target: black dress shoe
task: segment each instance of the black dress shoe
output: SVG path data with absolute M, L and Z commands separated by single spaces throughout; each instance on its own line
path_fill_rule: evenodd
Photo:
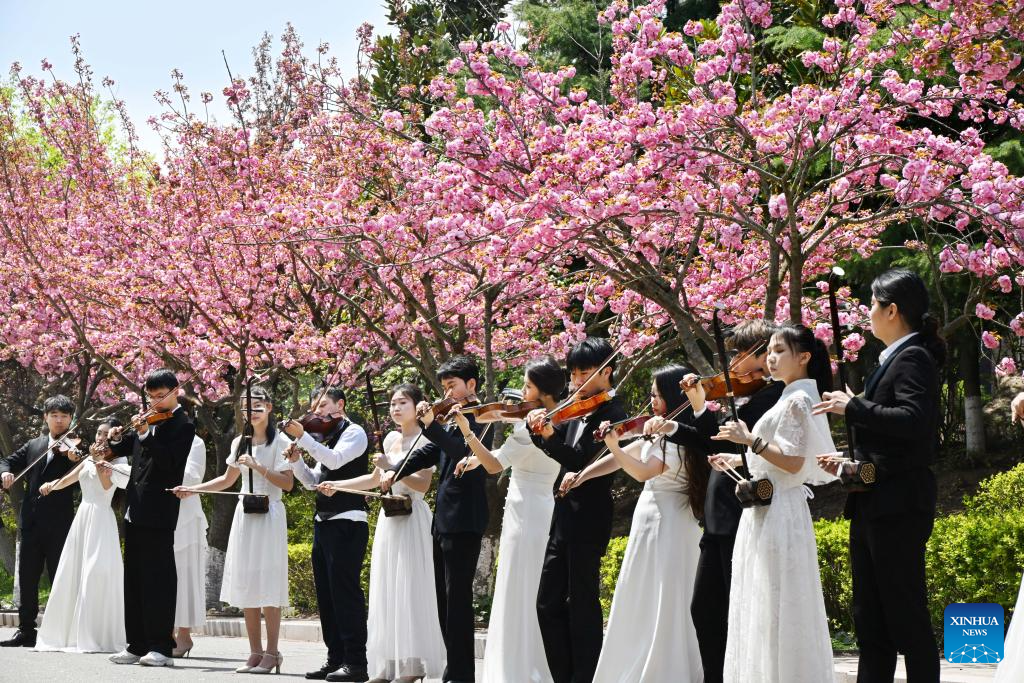
M 330 682 L 364 683 L 369 680 L 369 676 L 365 667 L 358 667 L 350 665 L 343 665 L 332 673 L 327 675 L 326 680 Z
M 338 665 L 334 665 L 326 661 L 323 666 L 318 670 L 305 673 L 305 679 L 316 680 L 325 680 L 328 675 L 340 668 Z
M 35 647 L 36 643 L 36 631 L 29 631 L 18 629 L 11 639 L 0 642 L 0 647 Z

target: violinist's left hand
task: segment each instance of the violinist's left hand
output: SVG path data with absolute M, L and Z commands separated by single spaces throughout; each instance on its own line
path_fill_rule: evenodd
M 425 429 L 427 427 L 433 422 L 434 418 L 433 412 L 431 404 L 425 401 L 421 401 L 417 406 L 417 417 Z
M 710 437 L 713 440 L 725 440 L 744 445 L 749 445 L 753 443 L 754 439 L 746 424 L 742 420 L 738 421 L 729 421 L 722 425 L 717 435 Z
M 76 448 L 72 448 L 67 451 L 67 456 L 69 460 L 73 463 L 78 463 L 82 458 L 83 453 Z
M 852 392 L 844 391 L 837 391 L 825 392 L 821 395 L 823 400 L 812 407 L 812 415 L 818 415 L 826 413 L 831 413 L 839 415 L 845 415 L 847 404 L 853 396 Z
M 604 443 L 610 448 L 618 444 L 620 440 L 619 436 L 616 430 L 610 428 L 611 423 L 608 421 L 604 421 L 599 425 L 599 429 L 605 431 L 604 439 Z
M 465 438 L 471 434 L 471 428 L 468 419 L 462 411 L 461 406 L 457 405 L 452 408 L 445 419 L 453 420 Z
M 301 423 L 296 420 L 289 419 L 283 428 L 286 434 L 296 441 L 304 435 L 305 431 Z

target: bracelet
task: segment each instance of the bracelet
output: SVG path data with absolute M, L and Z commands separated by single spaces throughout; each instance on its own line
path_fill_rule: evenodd
M 759 455 L 765 451 L 770 445 L 770 441 L 766 441 L 761 445 L 760 450 L 755 450 L 754 452 Z
M 751 442 L 750 447 L 752 452 L 756 453 L 760 452 L 758 450 L 763 444 L 761 437 L 755 437 L 753 441 Z

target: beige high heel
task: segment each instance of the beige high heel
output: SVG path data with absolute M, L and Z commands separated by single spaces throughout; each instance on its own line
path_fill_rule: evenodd
M 247 673 L 251 672 L 253 668 L 260 664 L 265 653 L 261 652 L 257 653 L 255 652 L 251 652 L 247 660 L 246 664 L 235 669 L 235 673 Z
M 276 669 L 275 673 L 280 675 L 280 669 L 283 662 L 283 657 L 279 652 L 275 653 L 265 652 L 258 666 L 252 667 L 248 672 L 252 674 L 267 674 Z

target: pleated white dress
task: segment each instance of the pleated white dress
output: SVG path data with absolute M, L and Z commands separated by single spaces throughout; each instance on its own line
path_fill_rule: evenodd
M 253 493 L 268 495 L 270 500 L 269 513 L 244 513 L 240 495 L 234 514 L 226 554 L 220 600 L 238 608 L 283 607 L 288 606 L 288 558 L 286 512 L 281 499 L 283 491 L 253 471 Z M 277 432 L 273 443 L 253 446 L 253 456 L 263 466 L 277 472 L 289 471 L 290 467 L 283 454 L 291 442 L 284 434 Z M 228 466 L 240 469 L 243 494 L 249 493 L 249 468 L 236 464 L 236 451 L 241 437 L 236 437 L 232 444 L 231 453 L 226 462 Z
M 776 445 L 787 455 L 805 457 L 803 467 L 795 474 L 784 471 L 747 449 L 748 464 L 754 478 L 767 477 L 775 486 L 771 505 L 743 509 L 735 543 L 724 675 L 725 683 L 820 683 L 834 679 L 831 643 L 821 586 L 814 532 L 808 502 L 811 492 L 804 484 L 821 484 L 835 479 L 818 467 L 815 456 L 835 451 L 825 415 L 812 416 L 811 407 L 821 400 L 814 381 L 806 378 L 788 384 L 776 404 L 752 428 L 753 435 Z
M 665 472 L 647 481 L 635 507 L 628 541 L 613 599 L 607 631 L 593 683 L 702 683 L 703 671 L 698 644 L 690 610 L 702 532 L 693 514 L 685 491 L 686 483 L 682 448 L 659 438 L 645 445 L 641 455 L 643 463 L 654 457 L 667 465 Z
M 394 679 L 399 677 L 424 675 L 428 678 L 441 677 L 445 666 L 446 652 L 439 624 L 433 569 L 432 513 L 422 494 L 399 481 L 391 488 L 394 493 L 412 497 L 412 514 L 404 516 L 387 517 L 381 512 L 378 517 L 372 547 L 369 588 L 367 659 L 370 678 Z M 403 460 L 415 437 L 404 441 L 400 432 L 387 433 L 382 449 L 389 468 L 395 466 Z
M 993 683 L 1018 683 L 1024 680 L 1024 579 L 1022 579 L 1014 613 L 1014 617 L 1005 636 L 1003 658 L 999 663 Z
M 117 523 L 111 504 L 117 485 L 104 489 L 92 464 L 86 462 L 79 475 L 82 498 L 65 543 L 41 626 L 38 632 L 36 650 L 74 652 L 118 652 L 126 646 L 124 614 L 124 573 Z M 127 465 L 126 458 L 116 458 L 111 464 Z
M 517 425 L 502 447 L 494 454 L 505 468 L 511 468 L 511 478 L 506 497 L 500 540 L 496 579 L 483 666 L 483 680 L 489 683 L 548 683 L 552 681 L 543 647 L 536 608 L 536 600 L 546 544 L 548 540 L 554 504 L 553 487 L 560 466 L 534 445 L 524 423 Z
M 174 550 L 177 574 L 177 588 L 175 622 L 175 627 L 194 628 L 202 627 L 206 620 L 206 583 L 205 579 L 207 551 L 207 519 L 203 511 L 200 496 L 191 496 L 181 500 L 177 524 L 174 536 Z M 204 442 L 196 435 L 189 454 L 182 484 L 186 486 L 194 486 L 203 482 L 206 465 L 206 448 Z

